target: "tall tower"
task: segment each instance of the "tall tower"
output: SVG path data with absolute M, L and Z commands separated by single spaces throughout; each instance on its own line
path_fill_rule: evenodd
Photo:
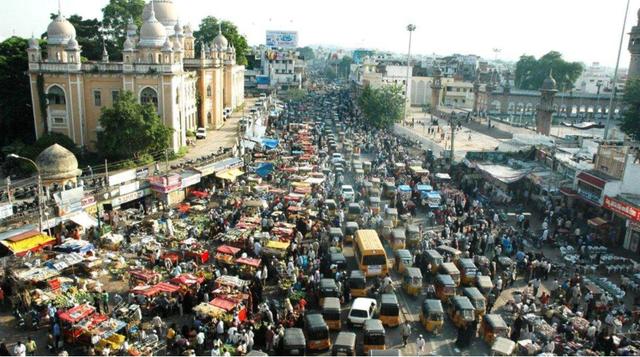
M 504 74 L 503 83 L 502 87 L 503 91 L 501 97 L 500 96 L 501 108 L 501 114 L 508 114 L 510 94 L 511 89 L 510 84 L 510 73 L 511 72 L 507 71 Z
M 640 9 L 638 12 L 638 22 L 636 26 L 633 26 L 631 32 L 629 33 L 630 37 L 629 42 L 628 49 L 631 55 L 631 57 L 628 72 L 628 79 L 635 79 L 640 78 Z
M 431 114 L 437 114 L 439 108 L 440 100 L 440 92 L 442 88 L 441 80 L 442 76 L 441 70 L 437 64 L 434 70 L 434 74 L 433 81 L 431 87 L 432 91 L 431 102 Z
M 548 78 L 545 79 L 540 90 L 541 93 L 540 102 L 537 109 L 536 126 L 536 132 L 548 136 L 550 135 L 552 115 L 554 111 L 553 104 L 555 95 L 557 91 L 556 88 L 556 82 L 552 76 L 552 72 L 550 71 Z

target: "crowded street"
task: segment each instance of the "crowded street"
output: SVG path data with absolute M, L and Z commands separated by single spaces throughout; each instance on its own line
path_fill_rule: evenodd
M 452 162 L 389 129 L 373 129 L 363 120 L 352 90 L 345 85 L 316 78 L 315 89 L 299 100 L 265 98 L 265 107 L 281 103 L 282 110 L 242 128 L 261 140 L 242 140 L 237 155 L 199 170 L 199 183 L 185 186 L 186 174 L 170 174 L 148 177 L 151 187 L 169 195 L 176 176 L 183 179 L 184 196 L 180 202 L 157 204 L 141 199 L 99 214 L 98 227 L 70 222 L 51 234 L 55 239 L 26 254 L 5 259 L 0 298 L 0 354 L 73 355 L 373 355 L 382 349 L 393 355 L 611 355 L 637 355 L 637 294 L 633 288 L 638 264 L 599 242 L 596 229 L 585 228 L 587 218 L 557 200 L 535 205 L 517 191 L 509 201 L 495 199 L 480 178 L 466 179 L 472 169 L 459 162 Z M 17 250 L 21 240 L 13 239 L 10 248 Z

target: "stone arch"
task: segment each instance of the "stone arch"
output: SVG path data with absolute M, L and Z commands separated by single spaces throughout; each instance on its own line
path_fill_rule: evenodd
M 139 99 L 141 104 L 153 104 L 156 108 L 157 109 L 159 107 L 158 102 L 158 96 L 157 92 L 154 88 L 150 87 L 146 87 L 142 88 L 139 94 Z
M 509 102 L 508 105 L 507 109 L 507 113 L 514 113 L 516 106 L 516 104 L 512 102 Z
M 501 102 L 498 100 L 494 100 L 492 101 L 491 101 L 490 105 L 488 109 L 490 110 L 488 111 L 493 111 L 500 112 L 501 108 Z
M 533 104 L 529 102 L 530 103 L 526 103 L 525 109 L 525 113 L 527 114 L 531 114 L 532 113 L 534 109 L 534 105 Z
M 48 100 L 50 105 L 66 105 L 66 93 L 64 89 L 60 85 L 54 84 L 48 87 L 46 91 Z

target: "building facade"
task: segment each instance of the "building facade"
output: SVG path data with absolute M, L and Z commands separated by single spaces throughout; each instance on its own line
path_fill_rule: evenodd
M 97 134 L 101 129 L 99 121 L 102 108 L 112 106 L 122 92 L 129 91 L 143 104 L 149 103 L 155 106 L 164 125 L 174 130 L 170 147 L 175 151 L 186 145 L 186 133 L 200 127 L 215 129 L 222 127 L 223 108 L 227 106 L 234 109 L 242 104 L 244 99 L 244 67 L 235 63 L 235 50 L 220 32 L 213 43 L 204 45 L 198 58 L 195 52 L 195 39 L 190 26 L 183 26 L 179 23 L 174 0 L 153 0 L 146 4 L 143 14 L 143 24 L 140 29 L 132 22 L 128 25 L 126 41 L 123 46 L 123 61 L 111 62 L 105 49 L 101 61 L 81 61 L 82 49 L 77 42 L 75 28 L 60 12 L 47 28 L 47 50 L 43 51 L 34 37 L 30 40 L 28 49 L 30 82 L 36 138 L 48 132 L 55 132 L 67 135 L 80 147 L 93 151 L 97 143 Z
M 640 77 L 640 10 L 638 10 L 638 18 L 636 26 L 633 26 L 631 31 L 629 34 L 629 40 L 628 49 L 631 55 L 627 78 L 630 79 L 636 79 Z

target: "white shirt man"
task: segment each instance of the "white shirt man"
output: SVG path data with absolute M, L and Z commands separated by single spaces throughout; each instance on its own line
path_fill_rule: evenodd
M 14 346 L 13 353 L 16 356 L 26 356 L 26 346 L 20 341 Z

